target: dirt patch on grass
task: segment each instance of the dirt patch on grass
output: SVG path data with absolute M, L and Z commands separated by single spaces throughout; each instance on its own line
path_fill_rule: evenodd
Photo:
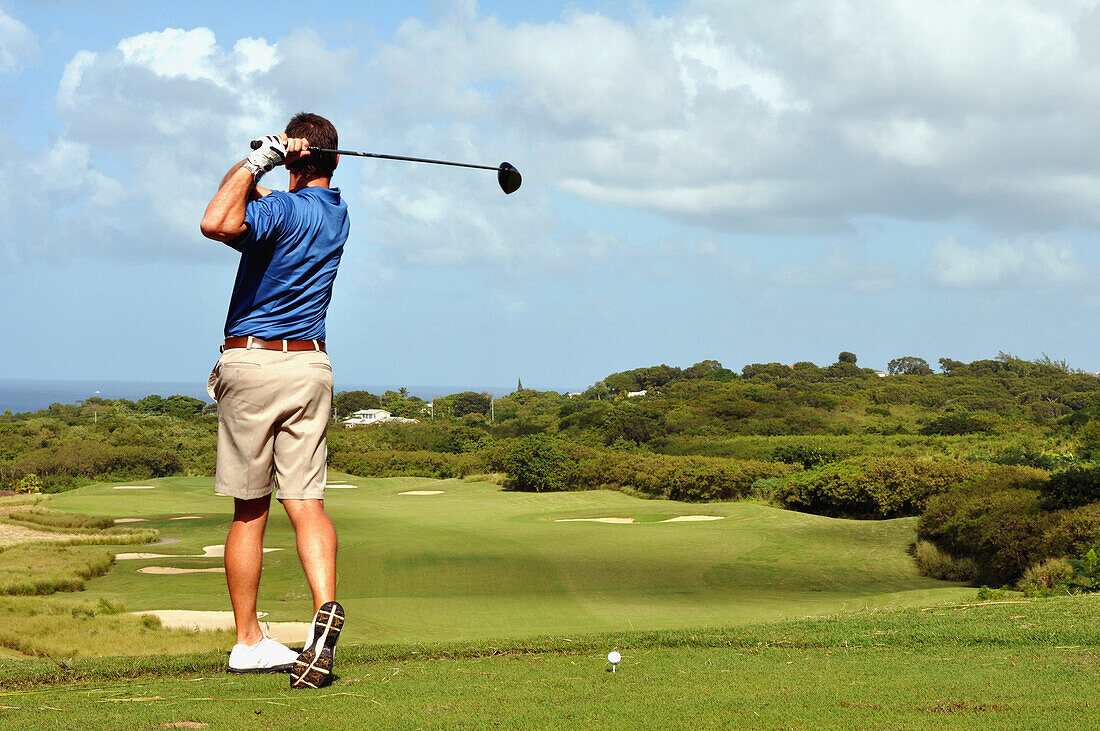
M 410 491 L 406 491 L 398 493 L 400 495 L 431 495 L 444 494 L 444 491 L 440 490 L 414 490 Z
M 556 519 L 555 522 L 594 522 L 614 524 L 635 524 L 635 518 L 613 517 L 599 517 L 597 518 L 584 518 L 562 519 Z
M 168 575 L 203 573 L 225 573 L 224 567 L 199 568 L 188 568 L 155 566 L 150 566 L 138 569 L 138 572 L 147 574 Z

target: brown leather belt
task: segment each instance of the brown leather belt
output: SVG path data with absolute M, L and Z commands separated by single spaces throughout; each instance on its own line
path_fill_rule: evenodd
M 258 349 L 288 352 L 315 351 L 326 352 L 325 342 L 321 340 L 277 340 L 267 341 L 251 336 L 235 336 L 226 338 L 221 350 L 238 348 L 249 349 Z

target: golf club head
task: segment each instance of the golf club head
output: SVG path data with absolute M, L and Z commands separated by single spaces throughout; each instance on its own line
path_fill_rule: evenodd
M 510 194 L 516 191 L 520 187 L 522 180 L 521 175 L 517 169 L 508 162 L 502 162 L 498 169 L 498 183 L 505 194 Z

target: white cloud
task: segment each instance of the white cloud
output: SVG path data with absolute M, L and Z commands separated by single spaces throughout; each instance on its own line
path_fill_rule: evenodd
M 856 254 L 847 247 L 835 246 L 823 252 L 811 263 L 793 262 L 781 265 L 771 272 L 770 281 L 779 286 L 798 288 L 822 288 L 874 292 L 886 291 L 898 287 L 901 282 L 900 274 L 892 265 L 874 262 Z
M 927 277 L 933 285 L 941 288 L 962 290 L 971 289 L 1010 288 L 1044 289 L 1077 285 L 1084 282 L 1087 278 L 1071 247 L 1041 241 L 1029 242 L 995 241 L 983 247 L 968 247 L 949 237 L 941 240 L 932 247 L 925 269 Z
M 1011 232 L 1100 224 L 1100 152 L 1093 141 L 1100 115 L 1100 18 L 1095 3 L 1010 0 L 925 0 L 746 3 L 696 0 L 664 16 L 641 9 L 625 20 L 574 8 L 552 22 L 512 24 L 478 13 L 474 2 L 452 2 L 430 20 L 410 18 L 387 40 L 333 46 L 312 29 L 300 27 L 277 39 L 216 37 L 208 28 L 165 28 L 73 54 L 58 82 L 56 96 L 63 127 L 51 149 L 31 154 L 45 170 L 52 155 L 81 161 L 72 182 L 41 183 L 52 191 L 68 186 L 68 206 L 118 224 L 104 251 L 142 245 L 131 231 L 159 231 L 169 251 L 195 248 L 194 223 L 219 176 L 251 136 L 280 127 L 294 110 L 315 109 L 334 119 L 345 147 L 492 164 L 506 156 L 525 173 L 524 189 L 506 198 L 481 185 L 473 172 L 400 169 L 389 163 L 344 161 L 336 180 L 360 179 L 366 190 L 359 202 L 372 221 L 363 232 L 399 261 L 429 263 L 547 261 L 578 238 L 557 229 L 554 199 L 573 197 L 601 205 L 648 211 L 720 234 L 751 231 L 823 235 L 849 230 L 860 216 L 941 221 L 954 216 Z M 0 69 L 13 66 L 4 29 L 17 22 L 0 12 Z M 100 206 L 117 189 L 133 192 L 123 203 Z
M 66 65 L 59 83 L 57 95 L 57 103 L 62 109 L 74 107 L 77 101 L 76 94 L 81 84 L 84 72 L 95 64 L 98 58 L 96 53 L 85 50 L 80 50 L 74 56 Z
M 17 71 L 23 67 L 27 60 L 37 55 L 38 47 L 36 36 L 25 24 L 0 9 L 0 73 L 5 73 Z
M 1038 229 L 1098 221 L 1087 187 L 1058 192 L 1043 184 L 1050 176 L 1100 164 L 1091 133 L 1100 123 L 1100 58 L 1089 39 L 1100 33 L 1100 18 L 1094 3 L 973 0 L 902 0 L 874 4 L 837 0 L 819 3 L 692 2 L 672 16 L 640 14 L 628 22 L 577 10 L 552 23 L 509 26 L 464 9 L 431 24 L 413 19 L 369 61 L 374 91 L 364 124 L 385 137 L 390 127 L 443 116 L 454 124 L 470 124 L 538 164 L 544 177 L 574 196 L 599 203 L 643 209 L 719 230 L 829 233 L 845 229 L 856 216 L 877 215 L 933 221 L 962 214 L 980 223 Z

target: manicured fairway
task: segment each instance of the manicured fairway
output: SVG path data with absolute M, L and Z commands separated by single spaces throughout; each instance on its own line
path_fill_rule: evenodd
M 321 691 L 290 691 L 285 676 L 231 677 L 218 672 L 221 658 L 208 655 L 137 663 L 118 658 L 82 661 L 65 670 L 42 660 L 0 666 L 0 726 L 7 728 L 180 728 L 183 723 L 237 729 L 474 728 L 815 728 L 1081 729 L 1097 727 L 1100 712 L 1094 691 L 1100 669 L 1100 599 L 1080 597 L 960 607 L 874 611 L 714 630 L 561 637 L 525 641 L 348 648 L 339 655 L 338 681 Z M 603 657 L 611 647 L 623 651 L 619 672 L 611 674 Z
M 330 482 L 345 481 L 356 488 L 329 490 L 326 503 L 340 533 L 339 593 L 348 613 L 347 641 L 376 643 L 532 636 L 543 634 L 712 627 L 881 606 L 928 604 L 960 597 L 965 588 L 920 577 L 906 549 L 913 539 L 913 520 L 873 522 L 828 519 L 746 503 L 693 504 L 641 500 L 611 491 L 544 494 L 509 493 L 492 484 L 410 478 L 364 479 L 330 474 Z M 201 557 L 203 547 L 223 542 L 231 507 L 230 500 L 213 496 L 210 478 L 169 478 L 141 483 L 155 489 L 119 490 L 110 485 L 94 485 L 52 498 L 50 508 L 121 518 L 147 518 L 130 525 L 152 527 L 178 542 L 152 547 L 122 547 L 119 552 L 144 551 L 178 555 L 172 558 L 119 561 L 108 575 L 90 581 L 84 596 L 124 602 L 128 610 L 229 609 L 221 573 L 159 575 L 137 572 L 140 567 L 216 568 L 222 559 Z M 274 507 L 266 546 L 284 549 L 266 555 L 259 608 L 273 621 L 307 619 L 311 605 L 294 550 L 292 534 L 280 508 Z M 636 523 L 558 522 L 569 518 L 633 518 Z M 723 518 L 709 521 L 657 522 L 690 514 Z M 443 491 L 432 495 L 400 495 L 410 491 Z

